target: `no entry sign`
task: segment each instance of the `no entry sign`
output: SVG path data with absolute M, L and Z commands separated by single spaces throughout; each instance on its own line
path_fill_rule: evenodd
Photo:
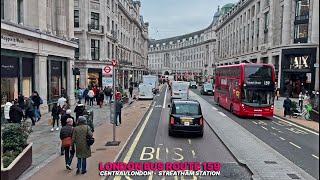
M 117 61 L 118 60 L 114 59 L 112 61 L 112 66 L 117 66 Z
M 105 66 L 103 69 L 103 74 L 108 75 L 112 75 L 112 66 Z

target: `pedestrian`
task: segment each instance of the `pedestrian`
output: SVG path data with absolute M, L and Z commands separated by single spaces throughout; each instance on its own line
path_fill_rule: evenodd
M 113 90 L 112 87 L 109 87 L 110 92 L 109 96 L 110 94 L 109 99 L 109 103 L 111 103 L 113 94 Z
M 97 93 L 96 95 L 97 87 L 95 85 L 92 89 L 94 93 L 94 99 L 96 102 L 96 97 Z
M 74 110 L 74 111 L 76 114 L 76 123 L 77 123 L 79 116 L 83 116 L 84 114 L 85 109 L 85 105 L 83 104 L 79 101 L 78 101 L 77 105 Z
M 119 125 L 121 125 L 121 111 L 123 107 L 123 105 L 121 101 L 119 96 L 117 96 L 116 101 L 116 118 L 115 116 L 116 121 L 115 123 L 117 127 L 118 125 L 118 120 L 116 119 L 119 119 Z
M 98 100 L 100 108 L 102 108 L 104 100 L 104 94 L 102 90 L 100 90 L 99 93 Z
M 300 92 L 299 97 L 299 102 L 300 112 L 302 112 L 303 106 L 304 96 L 302 92 Z
M 85 117 L 81 116 L 78 118 L 78 122 L 79 124 L 74 128 L 73 132 L 71 144 L 72 148 L 75 144 L 76 149 L 77 165 L 77 169 L 76 174 L 79 174 L 81 169 L 81 173 L 84 174 L 87 172 L 86 163 L 86 159 L 90 157 L 91 157 L 91 149 L 87 142 L 87 138 L 92 138 L 93 136 L 92 131 L 91 133 L 91 128 L 87 125 L 87 121 Z
M 73 147 L 71 147 L 71 143 L 73 131 L 73 121 L 70 117 L 68 120 L 67 118 L 67 125 L 61 128 L 60 135 L 60 139 L 62 140 L 62 144 L 64 151 L 65 159 L 66 169 L 71 170 L 72 170 L 71 166 L 72 160 L 74 156 L 75 152 L 75 148 Z
M 85 98 L 85 104 L 89 105 L 89 97 L 88 96 L 89 88 L 86 88 L 83 93 L 83 97 Z
M 289 94 L 286 99 L 285 99 L 283 104 L 284 112 L 284 117 L 286 117 L 286 115 L 289 115 L 291 119 L 292 113 L 291 115 L 291 111 L 292 103 L 289 97 Z
M 33 94 L 32 99 L 33 103 L 33 107 L 34 113 L 35 121 L 39 121 L 41 119 L 40 112 L 39 108 L 41 103 L 41 99 L 37 91 L 34 91 Z
M 64 105 L 67 100 L 67 99 L 63 97 L 63 96 L 62 94 L 58 100 L 58 106 L 60 106 L 60 108 L 63 108 Z
M 71 116 L 72 111 L 70 110 L 72 109 L 67 109 L 65 115 L 62 115 L 61 120 L 61 125 L 63 128 L 66 124 L 67 126 L 67 119 L 69 118 L 73 119 L 73 125 L 75 128 L 76 124 L 74 119 L 75 118 Z
M 92 106 L 93 106 L 94 95 L 95 95 L 93 90 L 91 88 L 88 93 L 89 101 L 89 105 Z
M 59 125 L 60 115 L 61 110 L 60 106 L 58 106 L 56 102 L 55 104 L 54 102 L 53 107 L 51 111 L 52 123 L 52 127 L 51 132 L 55 131 L 54 130 L 55 124 L 56 122 L 56 131 L 60 130 L 59 129 Z
M 12 103 L 10 102 L 6 102 L 4 109 L 4 116 L 5 118 L 9 123 L 10 119 L 10 115 L 9 112 L 10 114 L 10 109 L 12 105 Z
M 25 103 L 25 121 L 28 117 L 30 118 L 32 122 L 32 126 L 36 125 L 35 124 L 35 119 L 33 111 L 34 112 L 33 106 L 33 102 L 31 98 L 28 98 Z
M 18 103 L 21 109 L 24 110 L 25 104 L 24 96 L 23 96 L 21 92 L 20 92 L 18 96 Z
M 278 100 L 280 96 L 280 90 L 281 89 L 277 88 L 276 93 L 276 99 Z
M 79 86 L 78 91 L 78 99 L 81 103 L 81 101 L 83 97 L 83 91 Z
M 63 88 L 62 87 L 62 92 L 61 90 L 62 93 L 62 95 L 68 102 L 69 98 L 67 92 L 67 90 Z
M 68 101 L 64 101 L 64 104 L 60 110 L 60 115 L 63 116 L 65 115 L 67 110 L 70 109 L 70 105 L 69 105 Z
M 10 118 L 9 122 L 12 123 L 21 123 L 21 121 L 24 117 L 24 114 L 22 110 L 18 105 L 18 99 L 15 99 L 14 103 L 10 108 L 9 114 Z
M 109 86 L 104 88 L 104 93 L 106 97 L 106 102 L 109 103 L 109 97 L 111 93 L 111 90 L 110 92 Z
M 129 88 L 130 97 L 132 98 L 133 88 L 132 84 Z

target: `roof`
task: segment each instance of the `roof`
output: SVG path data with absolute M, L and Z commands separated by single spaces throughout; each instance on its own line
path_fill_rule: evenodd
M 233 3 L 229 3 L 225 5 L 221 8 L 230 8 L 234 7 L 234 4 Z
M 175 103 L 182 104 L 180 103 L 193 104 L 200 104 L 197 100 L 189 99 L 174 99 L 173 98 L 172 103 L 173 103 L 177 104 Z

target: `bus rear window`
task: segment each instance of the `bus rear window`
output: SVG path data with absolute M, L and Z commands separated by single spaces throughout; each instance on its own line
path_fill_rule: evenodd
M 272 67 L 268 66 L 245 66 L 245 78 L 261 78 L 259 77 L 266 78 L 272 78 Z

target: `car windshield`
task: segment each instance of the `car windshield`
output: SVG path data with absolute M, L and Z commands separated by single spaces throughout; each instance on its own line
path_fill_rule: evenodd
M 199 104 L 183 103 L 176 103 L 175 106 L 175 112 L 173 112 L 174 114 L 181 115 L 200 115 L 201 113 L 199 108 Z
M 273 105 L 274 97 L 274 91 L 266 91 L 254 89 L 245 89 L 245 87 L 242 91 L 242 103 L 249 106 L 256 107 L 267 107 Z
M 196 85 L 196 82 L 193 81 L 189 84 L 193 85 Z
M 204 88 L 209 89 L 213 89 L 212 85 L 210 84 L 204 84 Z

